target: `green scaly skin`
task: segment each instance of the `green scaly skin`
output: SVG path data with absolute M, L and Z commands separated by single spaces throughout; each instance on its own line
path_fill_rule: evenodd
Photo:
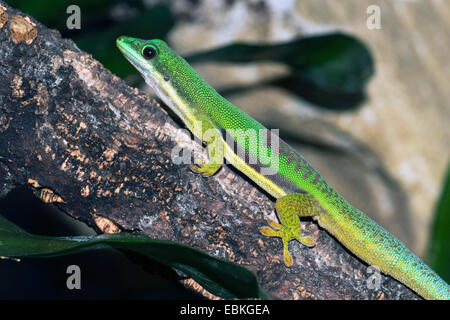
M 314 246 L 314 239 L 300 236 L 300 217 L 312 217 L 324 228 L 335 237 L 353 253 L 368 264 L 377 266 L 385 273 L 400 281 L 426 299 L 450 299 L 450 286 L 402 243 L 382 227 L 352 206 L 326 182 L 323 178 L 301 155 L 276 136 L 269 139 L 264 126 L 222 97 L 200 77 L 191 66 L 162 40 L 144 40 L 128 37 L 119 37 L 116 44 L 124 55 L 138 70 L 163 101 L 177 114 L 191 132 L 207 144 L 210 157 L 210 163 L 198 162 L 190 168 L 208 177 L 219 170 L 223 162 L 211 159 L 212 154 L 222 156 L 276 199 L 276 211 L 280 222 L 269 221 L 270 227 L 261 227 L 261 233 L 267 236 L 280 237 L 283 243 L 285 266 L 293 266 L 293 261 L 286 244 L 292 240 L 296 240 L 308 246 Z M 276 159 L 276 163 L 268 162 L 263 155 L 269 155 Z M 263 173 L 262 168 L 272 170 L 272 174 Z M 255 140 L 247 138 L 251 130 Z M 256 147 L 253 141 L 264 141 Z M 216 133 L 204 138 L 211 131 Z M 200 122 L 201 128 L 195 126 Z

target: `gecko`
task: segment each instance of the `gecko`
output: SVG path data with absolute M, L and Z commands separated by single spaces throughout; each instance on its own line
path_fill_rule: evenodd
M 426 299 L 437 299 L 450 300 L 450 287 L 444 280 L 399 240 L 378 224 L 344 199 L 335 189 L 331 187 L 319 173 L 306 159 L 280 138 L 273 130 L 269 130 L 256 120 L 224 98 L 213 88 L 175 51 L 161 39 L 145 40 L 121 35 L 116 41 L 117 46 L 124 56 L 140 73 L 148 84 L 191 132 L 197 138 L 206 146 L 208 161 L 196 160 L 189 166 L 193 171 L 207 177 L 216 173 L 226 161 L 255 183 L 275 199 L 275 209 L 278 221 L 268 219 L 268 225 L 260 228 L 261 235 L 281 238 L 283 249 L 283 259 L 286 267 L 291 267 L 294 262 L 288 248 L 288 242 L 295 240 L 309 247 L 313 247 L 315 242 L 314 238 L 301 235 L 301 218 L 310 217 L 326 230 L 355 255 L 369 265 L 375 265 L 384 273 L 396 279 Z

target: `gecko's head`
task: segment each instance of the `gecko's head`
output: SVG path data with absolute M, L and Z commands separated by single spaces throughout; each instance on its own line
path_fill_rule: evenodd
M 153 88 L 166 105 L 182 119 L 186 123 L 190 122 L 189 118 L 194 112 L 195 105 L 181 102 L 182 98 L 186 96 L 183 88 L 188 84 L 195 80 L 194 78 L 198 77 L 194 71 L 188 72 L 191 69 L 187 62 L 168 46 L 164 41 L 156 39 L 152 40 L 143 40 L 125 36 L 121 36 L 116 41 L 117 46 L 124 55 L 130 62 L 143 76 L 147 84 Z
M 142 75 L 145 79 L 147 83 L 155 89 L 158 89 L 159 85 L 165 81 L 167 81 L 171 78 L 173 71 L 170 67 L 173 63 L 170 62 L 174 60 L 174 55 L 178 55 L 174 51 L 170 49 L 164 41 L 158 39 L 150 40 L 145 40 L 124 36 L 120 36 L 116 41 L 117 46 L 123 54 L 130 62 Z

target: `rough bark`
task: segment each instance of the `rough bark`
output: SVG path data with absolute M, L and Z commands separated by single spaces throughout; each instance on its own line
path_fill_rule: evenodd
M 285 299 L 409 299 L 418 298 L 411 291 L 391 278 L 382 276 L 382 290 L 371 290 L 366 287 L 367 266 L 345 249 L 325 231 L 309 220 L 304 223 L 303 233 L 317 238 L 317 247 L 309 249 L 296 242 L 289 243 L 295 262 L 294 267 L 287 269 L 283 263 L 281 243 L 279 239 L 263 237 L 258 230 L 266 224 L 266 217 L 274 217 L 272 200 L 236 171 L 226 165 L 216 176 L 204 178 L 191 172 L 187 165 L 175 165 L 171 159 L 171 153 L 177 143 L 187 146 L 192 145 L 189 136 L 180 136 L 175 140 L 179 127 L 155 100 L 136 89 L 130 87 L 87 54 L 78 49 L 72 41 L 61 38 L 58 32 L 46 28 L 31 17 L 22 34 L 13 26 L 14 16 L 26 16 L 3 3 L 7 11 L 8 19 L 0 31 L 0 197 L 4 196 L 15 187 L 25 185 L 44 193 L 43 200 L 52 201 L 66 213 L 101 230 L 107 230 L 99 221 L 112 221 L 124 231 L 141 232 L 153 238 L 172 240 L 206 251 L 213 255 L 235 262 L 253 271 L 261 284 L 269 293 Z

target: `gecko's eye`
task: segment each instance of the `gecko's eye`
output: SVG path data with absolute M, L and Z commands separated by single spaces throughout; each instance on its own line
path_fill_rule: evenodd
M 145 46 L 142 51 L 142 55 L 145 59 L 149 60 L 156 56 L 156 51 L 154 47 L 150 46 Z

